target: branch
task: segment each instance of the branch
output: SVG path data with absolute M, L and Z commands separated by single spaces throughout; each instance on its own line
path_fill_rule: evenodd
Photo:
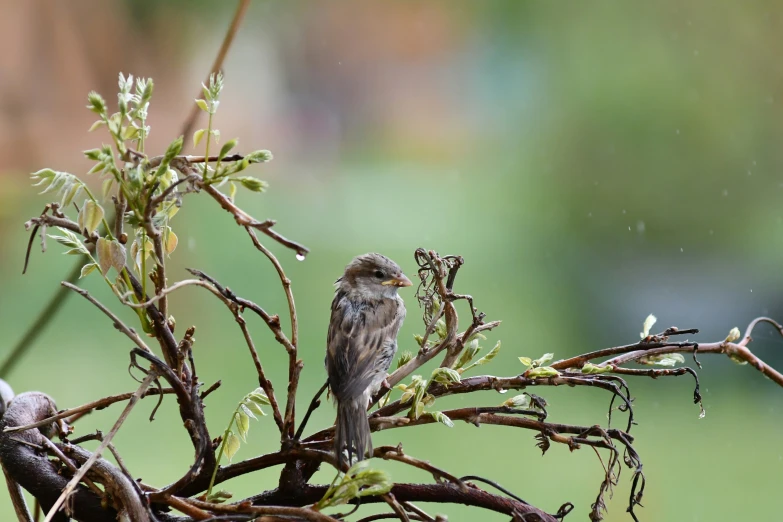
M 114 327 L 131 339 L 141 350 L 151 353 L 151 351 L 134 329 L 128 327 L 114 314 L 106 307 L 96 299 L 90 295 L 88 291 L 72 284 L 64 280 L 61 285 L 77 293 L 89 301 L 111 319 Z
M 55 421 L 66 418 L 79 413 L 88 412 L 95 410 L 101 410 L 112 404 L 130 399 L 134 396 L 135 392 L 127 393 L 105 397 L 77 407 L 60 411 L 55 415 L 33 423 L 21 426 L 6 427 L 2 432 L 9 433 L 13 433 L 41 427 L 50 424 Z M 152 395 L 167 394 L 174 393 L 174 389 L 166 388 L 160 390 L 156 388 L 145 391 L 141 398 Z
M 222 68 L 223 63 L 233 42 L 235 36 L 238 31 L 242 21 L 250 4 L 250 0 L 240 0 L 236 11 L 213 64 L 207 77 L 207 82 L 210 74 L 217 74 Z M 192 133 L 196 121 L 200 113 L 199 107 L 194 104 L 189 115 L 186 120 L 182 130 L 181 135 L 187 137 Z M 197 97 L 202 95 L 200 90 Z
M 137 390 L 131 398 L 128 404 L 112 428 L 95 451 L 80 468 L 78 471 L 68 483 L 59 497 L 55 502 L 48 512 L 44 522 L 51 522 L 56 515 L 65 500 L 71 493 L 97 459 L 106 448 L 116 434 L 135 405 L 153 381 L 158 375 L 153 369 L 147 375 Z M 146 516 L 138 521 L 143 522 L 150 520 Z

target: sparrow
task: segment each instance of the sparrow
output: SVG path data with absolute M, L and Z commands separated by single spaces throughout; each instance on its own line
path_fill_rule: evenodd
M 397 349 L 397 336 L 406 314 L 404 303 L 397 290 L 412 284 L 395 262 L 379 253 L 369 253 L 355 257 L 346 267 L 344 274 L 335 283 L 336 289 L 331 308 L 331 316 L 328 331 L 325 364 L 327 370 L 329 387 L 336 403 L 337 413 L 335 439 L 335 452 L 339 465 L 350 464 L 355 454 L 358 461 L 373 450 L 367 411 L 372 396 L 380 390 Z M 347 462 L 343 450 L 347 450 L 348 458 Z

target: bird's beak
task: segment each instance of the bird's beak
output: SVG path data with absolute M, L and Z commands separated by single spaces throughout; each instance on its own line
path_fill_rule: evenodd
M 405 287 L 412 286 L 412 282 L 403 274 L 399 274 L 399 275 L 392 279 L 385 281 L 380 284 L 390 286 Z

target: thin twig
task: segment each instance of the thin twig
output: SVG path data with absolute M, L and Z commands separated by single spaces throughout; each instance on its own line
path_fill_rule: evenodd
M 80 468 L 74 475 L 58 498 L 48 512 L 44 522 L 50 522 L 55 516 L 64 502 L 94 463 L 112 440 L 139 399 L 157 376 L 157 372 L 153 369 L 147 375 L 133 396 L 112 428 L 107 434 L 104 439 L 89 459 Z
M 217 74 L 222 68 L 223 63 L 225 59 L 242 22 L 246 12 L 250 4 L 250 0 L 240 0 L 230 25 L 224 37 L 223 41 L 213 64 L 207 77 L 207 81 L 212 74 Z M 184 124 L 181 135 L 186 137 L 191 134 L 201 110 L 196 104 L 194 104 L 189 115 Z M 201 96 L 200 89 L 197 97 Z
M 66 280 L 60 283 L 64 287 L 74 291 L 92 303 L 113 321 L 114 327 L 123 333 L 128 337 L 142 350 L 151 353 L 151 351 L 134 329 L 127 326 L 111 311 L 96 299 L 90 295 L 88 291 L 72 284 Z

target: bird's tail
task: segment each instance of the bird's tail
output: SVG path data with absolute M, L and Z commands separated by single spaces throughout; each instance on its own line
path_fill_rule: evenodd
M 366 453 L 372 453 L 372 443 L 369 423 L 367 416 L 367 399 L 363 396 L 337 402 L 337 416 L 335 438 L 335 451 L 338 462 L 341 467 L 346 462 L 343 450 L 347 448 L 348 456 L 348 465 L 350 465 L 354 455 L 359 460 L 363 460 Z

